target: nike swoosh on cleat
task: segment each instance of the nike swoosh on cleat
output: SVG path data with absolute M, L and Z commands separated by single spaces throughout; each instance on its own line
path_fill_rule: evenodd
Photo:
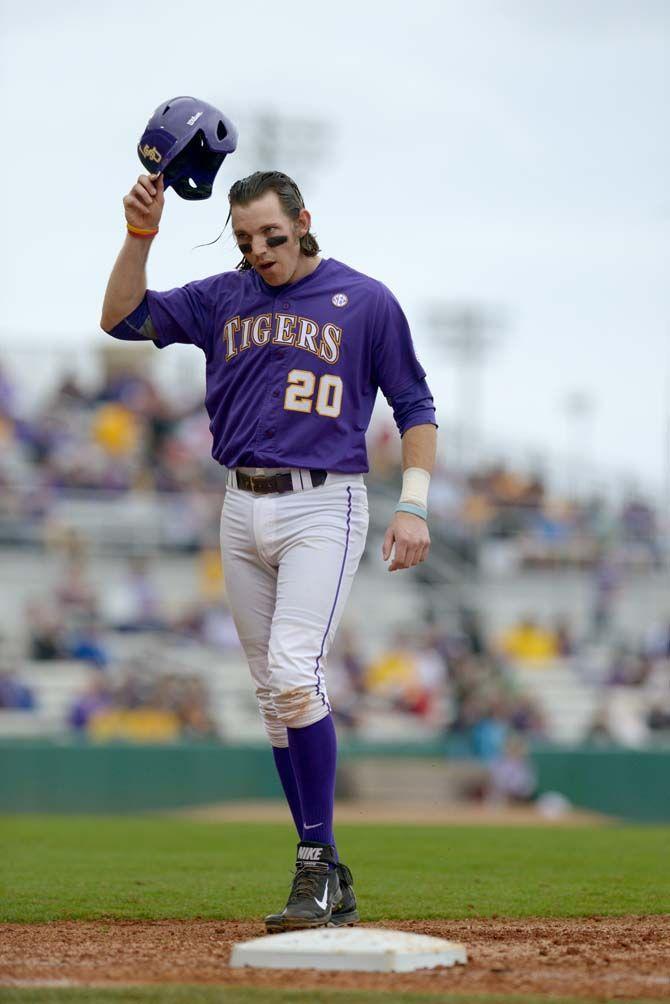
M 323 900 L 321 901 L 315 897 L 314 898 L 316 903 L 320 909 L 325 910 L 328 896 L 327 888 L 323 896 Z

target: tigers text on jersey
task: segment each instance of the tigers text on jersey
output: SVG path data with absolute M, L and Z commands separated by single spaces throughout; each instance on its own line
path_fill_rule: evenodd
M 381 283 L 333 259 L 323 259 L 312 273 L 294 283 L 272 288 L 254 270 L 226 272 L 165 292 L 147 291 L 147 301 L 159 348 L 178 342 L 198 345 L 206 356 L 206 403 L 213 439 L 213 457 L 224 466 L 321 468 L 337 472 L 367 472 L 365 436 L 379 387 L 388 400 L 426 376 L 416 357 L 408 324 L 396 297 Z

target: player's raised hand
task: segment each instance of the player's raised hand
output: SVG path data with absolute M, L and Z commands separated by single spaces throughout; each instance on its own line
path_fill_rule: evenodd
M 137 182 L 123 200 L 125 215 L 127 223 L 138 228 L 150 228 L 158 226 L 162 215 L 164 204 L 164 183 L 162 174 L 140 175 Z
M 385 535 L 382 548 L 382 556 L 384 561 L 388 560 L 395 544 L 395 551 L 393 560 L 387 569 L 391 572 L 412 567 L 422 562 L 427 557 L 430 546 L 430 537 L 427 524 L 421 517 L 401 511 L 395 513 L 392 521 Z

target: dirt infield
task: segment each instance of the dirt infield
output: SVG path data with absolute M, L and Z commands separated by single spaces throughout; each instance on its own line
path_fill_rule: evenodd
M 228 921 L 90 922 L 62 922 L 32 925 L 12 924 L 0 925 L 0 985 L 74 984 L 199 983 L 263 987 L 357 989 L 450 993 L 518 993 L 607 998 L 618 996 L 670 999 L 670 915 L 560 920 L 529 919 L 517 920 L 491 919 L 452 921 L 391 922 L 378 925 L 451 938 L 466 943 L 470 960 L 467 966 L 401 975 L 350 973 L 318 973 L 313 971 L 231 970 L 227 965 L 232 943 L 264 934 L 261 923 Z
M 605 825 L 615 822 L 613 818 L 591 811 L 568 808 L 557 815 L 541 811 L 535 806 L 514 806 L 464 803 L 364 801 L 357 800 L 353 802 L 337 802 L 335 812 L 338 824 L 367 824 L 465 826 L 533 826 L 546 828 Z M 162 814 L 190 819 L 195 821 L 216 823 L 229 822 L 292 823 L 286 805 L 279 800 L 231 802 L 170 811 Z

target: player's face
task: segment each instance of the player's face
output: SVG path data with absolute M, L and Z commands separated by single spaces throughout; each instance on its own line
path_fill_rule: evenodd
M 269 285 L 278 286 L 297 279 L 301 263 L 300 237 L 307 233 L 311 221 L 308 211 L 303 209 L 297 219 L 293 220 L 285 214 L 276 192 L 270 191 L 247 205 L 233 205 L 231 213 L 232 227 L 238 244 L 247 261 L 263 278 Z

